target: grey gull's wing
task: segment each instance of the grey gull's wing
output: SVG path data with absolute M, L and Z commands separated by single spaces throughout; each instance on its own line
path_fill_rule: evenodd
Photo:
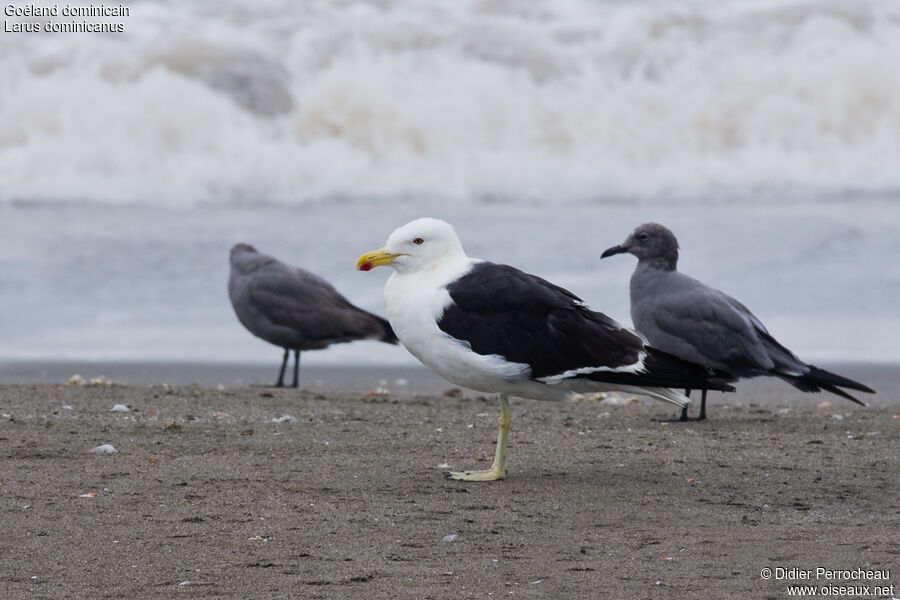
M 380 318 L 354 306 L 323 279 L 299 269 L 278 270 L 274 269 L 265 269 L 254 274 L 249 283 L 248 301 L 276 327 L 288 328 L 301 333 L 305 344 L 309 347 L 368 337 L 379 337 L 384 334 L 384 322 Z
M 775 366 L 767 344 L 761 338 L 761 333 L 768 335 L 761 323 L 746 307 L 727 295 L 694 280 L 672 273 L 681 280 L 667 292 L 662 285 L 657 293 L 643 295 L 634 305 L 632 313 L 636 328 L 646 336 L 652 345 L 690 361 L 737 373 L 751 371 L 768 371 Z

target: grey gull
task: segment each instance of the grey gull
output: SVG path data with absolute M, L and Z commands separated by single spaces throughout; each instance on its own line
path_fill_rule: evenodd
M 633 254 L 639 261 L 630 281 L 631 313 L 634 326 L 655 347 L 689 361 L 732 374 L 736 378 L 776 376 L 805 392 L 828 391 L 864 406 L 865 404 L 844 391 L 840 387 L 871 393 L 875 391 L 862 384 L 804 362 L 776 340 L 754 314 L 734 298 L 697 280 L 677 271 L 678 241 L 670 229 L 655 223 L 646 223 L 636 228 L 622 244 L 608 249 L 602 253 L 601 258 L 623 253 Z M 703 390 L 699 420 L 706 419 L 706 390 Z M 687 406 L 683 410 L 681 420 L 687 420 Z
M 293 387 L 299 387 L 299 364 L 301 351 L 323 349 L 332 344 L 365 339 L 372 339 L 396 345 L 397 339 L 387 321 L 352 304 L 323 279 L 302 269 L 291 267 L 270 256 L 260 253 L 252 246 L 242 243 L 234 245 L 230 253 L 230 274 L 228 286 L 229 297 L 239 321 L 254 335 L 285 350 L 276 386 L 282 387 L 290 350 L 295 352 Z

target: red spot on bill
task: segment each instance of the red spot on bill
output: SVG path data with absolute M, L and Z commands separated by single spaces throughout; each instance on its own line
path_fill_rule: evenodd
M 370 271 L 373 267 L 371 263 L 367 262 L 363 264 L 358 268 L 362 271 Z

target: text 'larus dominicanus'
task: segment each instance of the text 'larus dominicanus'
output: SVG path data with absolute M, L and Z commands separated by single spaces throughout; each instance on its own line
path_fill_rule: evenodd
M 487 481 L 505 476 L 505 450 L 510 418 L 507 396 L 560 400 L 570 392 L 617 391 L 641 394 L 682 406 L 690 400 L 667 387 L 731 390 L 725 382 L 711 377 L 706 370 L 646 346 L 641 337 L 601 313 L 592 311 L 577 297 L 565 289 L 509 266 L 468 258 L 454 230 L 447 222 L 423 217 L 393 231 L 383 249 L 361 255 L 356 265 L 363 272 L 385 264 L 395 268 L 384 289 L 387 316 L 402 344 L 422 362 L 453 383 L 479 391 L 500 393 L 499 433 L 494 462 L 489 470 L 449 473 L 454 480 Z
M 299 363 L 301 351 L 323 349 L 332 344 L 365 339 L 373 339 L 396 345 L 397 339 L 387 321 L 353 305 L 323 279 L 302 269 L 290 267 L 270 256 L 260 253 L 252 246 L 241 243 L 234 246 L 230 253 L 229 297 L 238 319 L 251 333 L 272 344 L 284 348 L 284 355 L 276 386 L 282 387 L 290 350 L 295 352 L 293 387 L 299 387 Z
M 760 320 L 738 301 L 724 293 L 677 271 L 678 241 L 668 228 L 655 223 L 647 223 L 636 228 L 623 244 L 608 249 L 602 253 L 601 258 L 621 253 L 631 253 L 639 259 L 630 284 L 631 312 L 634 325 L 653 346 L 692 362 L 732 374 L 736 379 L 766 375 L 779 377 L 804 392 L 828 391 L 865 406 L 840 387 L 871 393 L 875 391 L 862 384 L 806 363 L 772 337 Z M 703 390 L 699 419 L 706 419 L 706 390 Z M 682 420 L 687 420 L 687 406 L 682 412 Z

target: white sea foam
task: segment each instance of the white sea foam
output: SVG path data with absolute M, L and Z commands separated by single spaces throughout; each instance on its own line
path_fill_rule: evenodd
M 5 34 L 0 40 L 0 201 L 87 201 L 113 203 L 298 202 L 325 197 L 431 196 L 451 199 L 516 198 L 543 202 L 610 197 L 691 196 L 788 189 L 799 196 L 837 189 L 879 193 L 900 188 L 900 3 L 886 1 L 786 0 L 763 2 L 620 3 L 583 0 L 526 3 L 497 0 L 440 3 L 398 0 L 367 4 L 322 2 L 186 3 L 156 1 L 135 3 L 123 34 Z

